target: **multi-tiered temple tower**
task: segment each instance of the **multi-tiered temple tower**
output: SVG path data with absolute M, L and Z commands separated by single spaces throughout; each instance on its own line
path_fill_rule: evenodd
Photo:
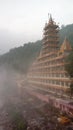
M 43 51 L 44 55 L 46 53 L 48 53 L 52 51 L 56 51 L 58 48 L 59 38 L 58 34 L 59 30 L 58 24 L 57 26 L 56 24 L 52 19 L 51 14 L 50 17 L 49 22 L 45 24 L 44 32 L 43 41 Z
M 46 89 L 51 93 L 55 92 L 56 93 L 60 95 L 64 95 L 65 96 L 67 91 L 69 90 L 70 82 L 69 76 L 67 74 L 64 67 L 65 63 L 65 59 L 67 55 L 68 55 L 71 50 L 71 47 L 69 42 L 65 37 L 65 39 L 62 45 L 61 46 L 60 48 L 59 45 L 59 26 L 57 25 L 56 24 L 53 20 L 50 14 L 50 18 L 48 23 L 46 23 L 44 30 L 43 38 L 43 42 L 42 49 L 41 49 L 39 57 L 38 56 L 35 62 L 34 62 L 29 71 L 28 76 L 28 80 L 31 86 L 37 86 L 37 88 L 44 88 Z

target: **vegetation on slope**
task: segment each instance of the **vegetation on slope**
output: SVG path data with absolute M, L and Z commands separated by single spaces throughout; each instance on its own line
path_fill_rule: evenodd
M 69 63 L 65 65 L 65 68 L 69 76 L 71 81 L 70 88 L 70 95 L 72 98 L 73 94 L 73 49 L 70 54 L 68 56 L 66 60 L 67 63 Z
M 26 73 L 29 67 L 39 53 L 42 45 L 41 42 L 42 41 L 36 41 L 38 42 L 25 44 L 23 46 L 16 48 L 12 49 L 7 53 L 1 56 L 0 59 L 0 65 L 2 65 L 9 68 L 10 67 L 11 69 L 11 67 L 16 70 L 18 71 L 19 70 L 21 72 Z
M 69 40 L 72 46 L 73 46 L 73 24 L 69 24 L 71 25 L 63 26 L 62 29 L 60 31 L 60 44 L 63 42 L 65 37 L 67 37 Z

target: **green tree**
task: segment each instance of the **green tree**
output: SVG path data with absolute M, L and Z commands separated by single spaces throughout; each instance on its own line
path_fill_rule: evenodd
M 8 116 L 11 127 L 12 130 L 27 130 L 28 124 L 27 120 L 25 119 L 21 110 L 18 106 L 18 105 L 13 103 L 9 101 L 5 103 L 4 106 L 5 111 L 8 113 Z
M 71 82 L 70 87 L 70 93 L 72 98 L 73 94 L 73 49 L 66 59 L 66 61 L 65 68 L 70 78 Z
M 13 113 L 13 117 L 11 118 L 13 130 L 27 130 L 27 122 L 24 118 L 22 114 L 18 113 Z

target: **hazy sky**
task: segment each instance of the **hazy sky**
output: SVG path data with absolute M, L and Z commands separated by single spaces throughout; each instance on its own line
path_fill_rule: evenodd
M 52 15 L 52 16 L 57 23 L 59 23 L 60 27 L 63 24 L 69 24 L 73 23 L 73 0 L 0 0 L 0 53 L 8 51 L 11 48 L 22 45 L 26 42 L 33 41 L 35 41 L 42 38 L 43 30 L 43 28 L 45 24 L 48 20 L 48 13 L 51 13 Z

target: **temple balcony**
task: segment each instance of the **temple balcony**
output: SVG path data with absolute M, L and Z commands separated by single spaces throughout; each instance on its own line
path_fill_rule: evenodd
M 56 36 L 59 31 L 60 30 L 50 30 L 46 29 L 48 30 L 44 31 L 43 35 L 51 34 L 51 35 L 55 34 Z
M 47 48 L 47 47 L 51 47 L 51 49 L 53 49 L 54 52 L 54 49 L 57 49 L 58 48 L 58 45 L 57 44 L 49 44 L 47 43 L 46 45 L 43 46 L 43 49 Z M 54 47 L 54 49 L 52 47 Z M 50 49 L 50 48 L 49 49 Z
M 67 86 L 63 86 L 55 84 L 49 83 L 40 82 L 32 81 L 30 80 L 29 82 L 34 84 L 35 85 L 40 85 L 44 86 L 45 89 L 45 86 L 48 86 L 46 87 L 54 90 L 55 89 L 59 90 L 68 91 L 66 90 L 70 88 Z
M 40 61 L 36 63 L 36 66 L 42 64 L 44 65 L 44 63 L 50 63 L 51 61 L 55 61 L 57 64 L 58 60 L 64 59 L 66 57 L 62 55 L 61 56 L 53 57 L 51 56 L 47 58 L 45 58 L 45 60 Z
M 58 25 L 54 24 L 48 24 L 50 23 L 46 24 L 46 27 L 45 25 L 44 30 L 46 30 L 50 28 L 57 29 L 55 28 L 59 28 Z
M 56 68 L 60 66 L 64 66 L 66 64 L 64 63 L 58 63 L 56 64 L 52 64 L 41 66 L 37 66 L 32 69 L 35 70 L 39 70 L 37 69 L 41 70 L 39 69 L 51 68 L 56 67 Z
M 66 74 L 66 71 L 64 70 L 56 71 L 58 70 L 49 71 L 51 70 L 43 71 L 45 70 L 41 71 L 31 71 L 29 72 L 29 76 L 32 75 L 32 76 L 37 75 L 41 75 L 41 76 L 46 75 L 49 76 L 47 75 L 54 74 Z M 33 72 L 34 72 L 34 73 L 33 74 Z
M 54 43 L 52 44 L 55 44 L 59 42 L 59 38 L 55 37 L 56 38 L 52 37 L 48 37 L 44 40 L 43 41 L 44 46 L 46 43 L 50 44 Z M 42 47 L 43 47 L 43 46 L 42 45 Z
M 52 55 L 54 55 L 58 52 L 57 51 L 55 52 L 50 52 L 46 54 L 42 55 L 44 56 L 40 56 L 39 55 L 38 60 L 42 60 L 42 59 Z
M 43 76 L 30 76 L 31 79 L 44 80 L 48 80 L 46 81 L 50 80 L 61 81 L 63 81 L 70 82 L 71 80 L 67 77 L 55 77 Z

